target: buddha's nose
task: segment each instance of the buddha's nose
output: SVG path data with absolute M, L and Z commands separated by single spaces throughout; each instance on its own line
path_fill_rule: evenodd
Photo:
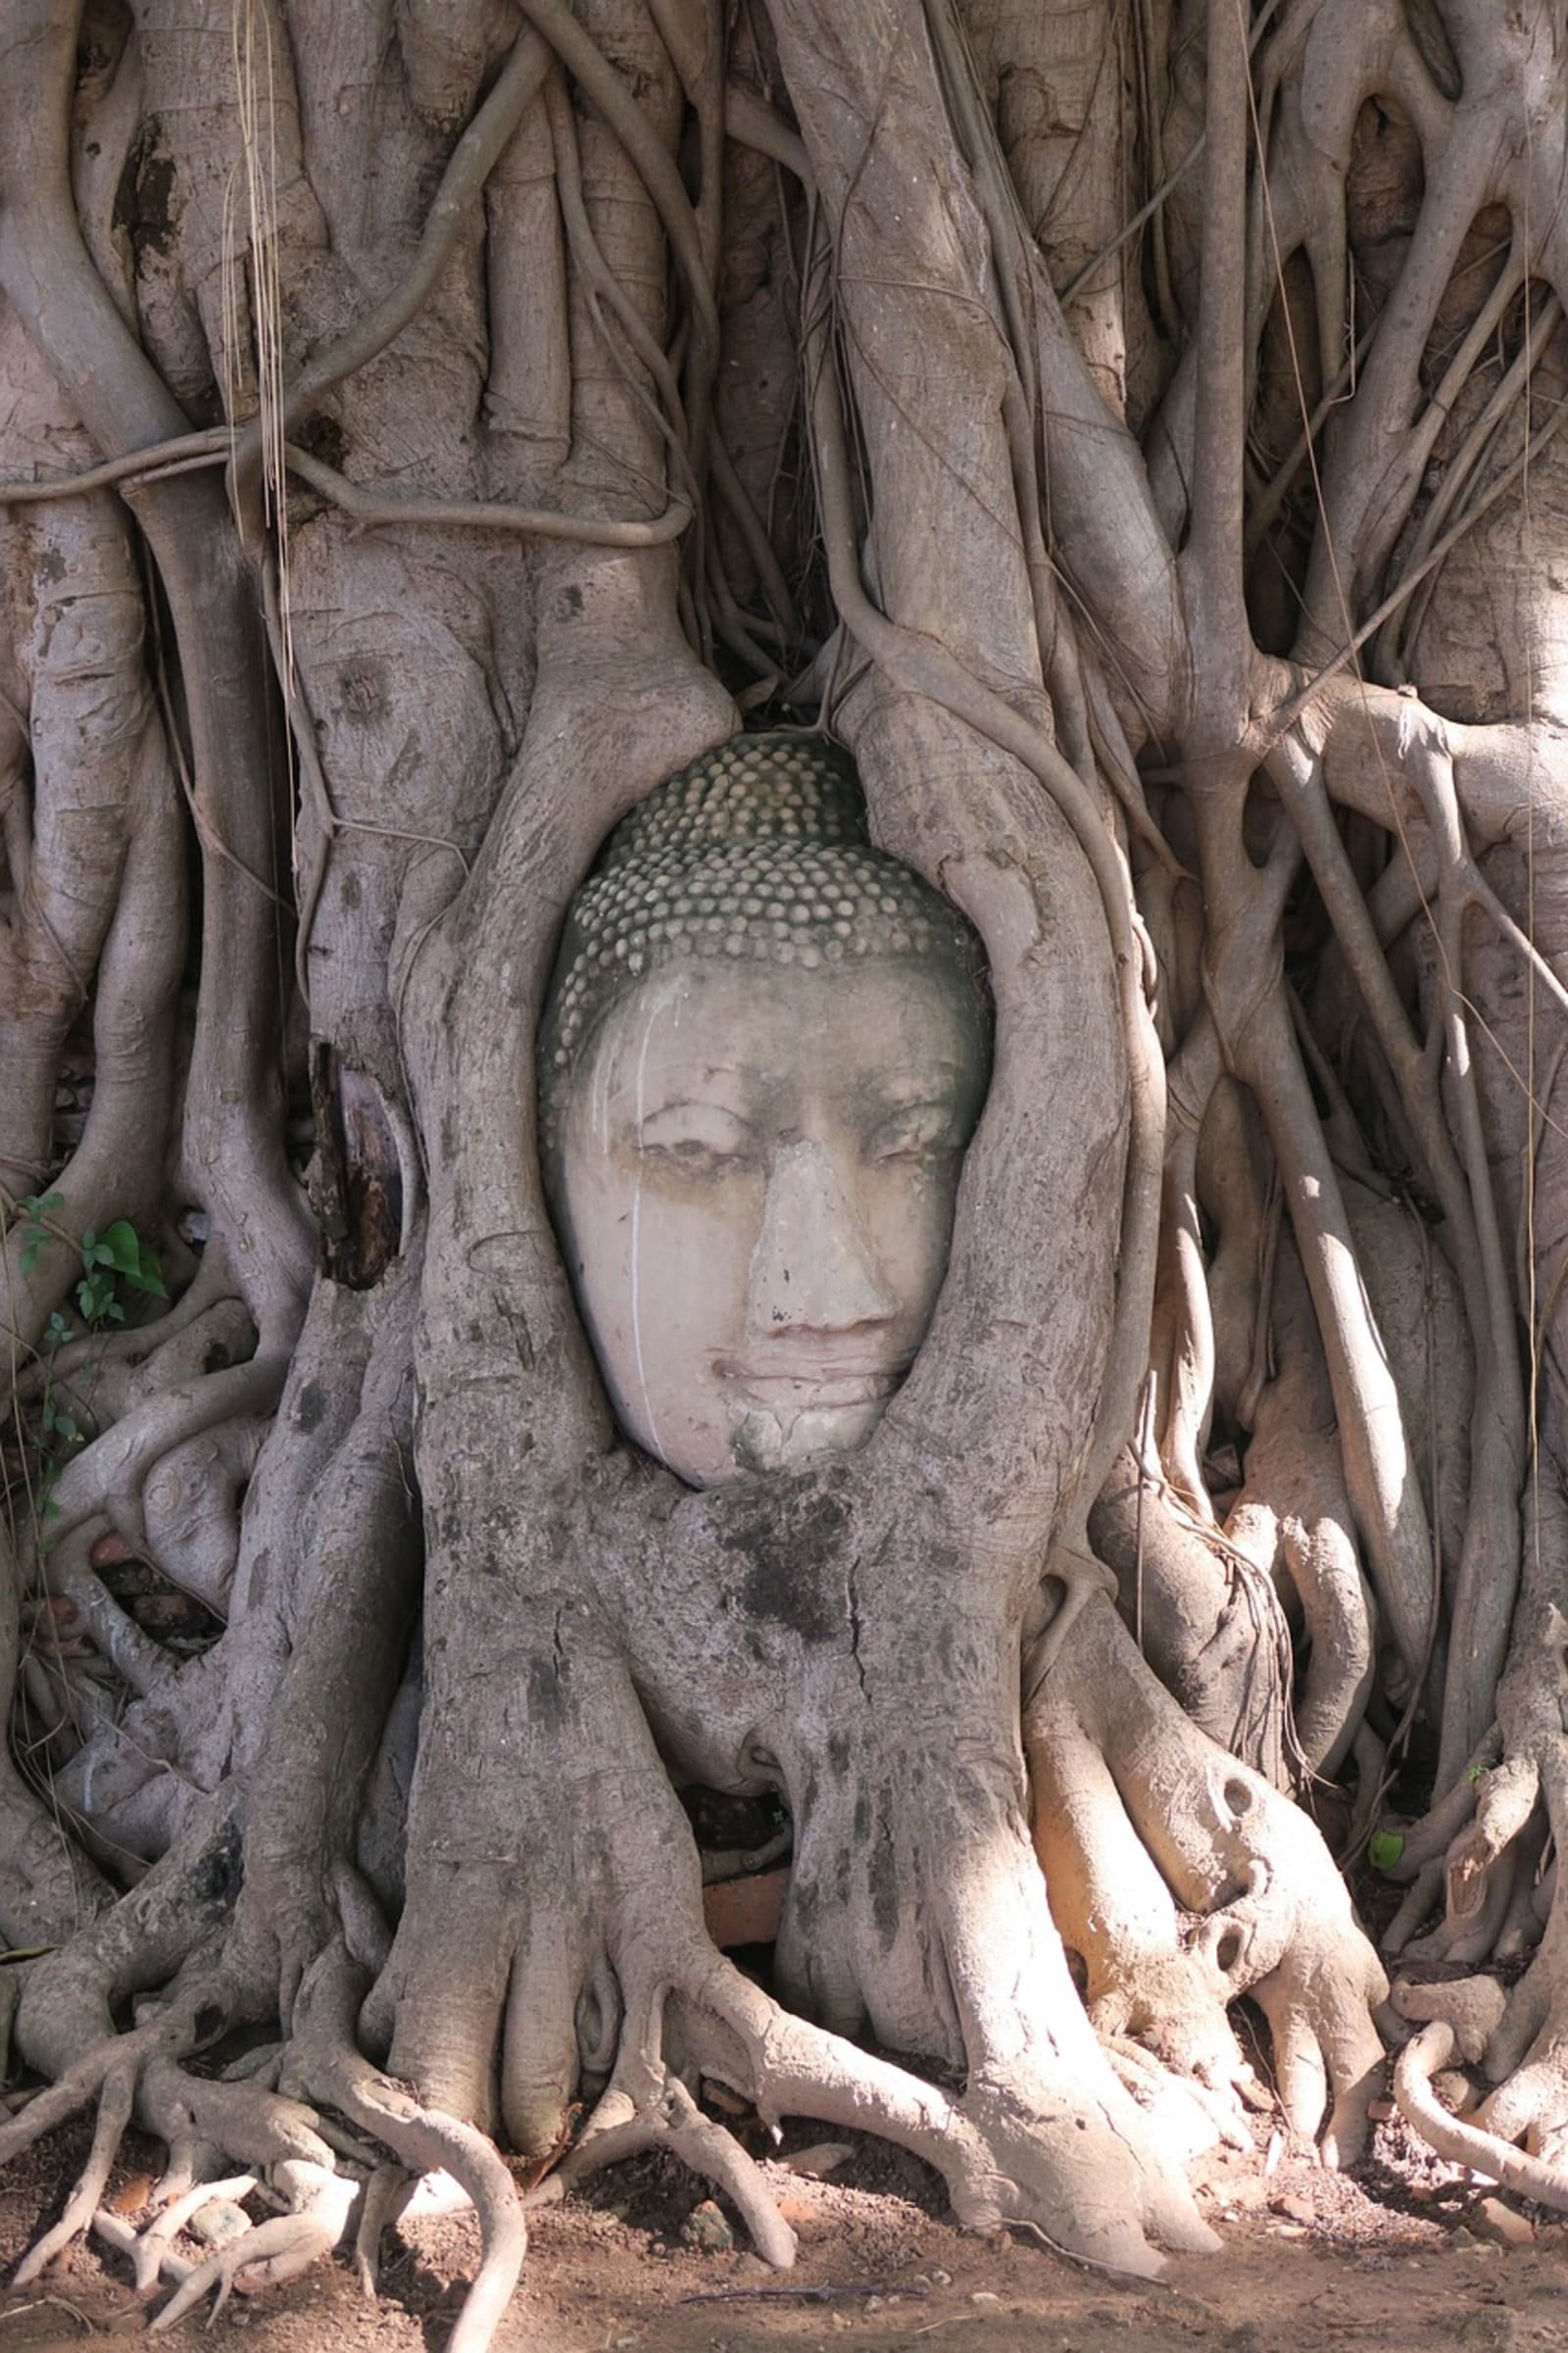
M 876 1258 L 851 1194 L 829 1152 L 813 1141 L 804 1139 L 779 1148 L 770 1166 L 760 1226 L 751 1260 L 748 1304 L 748 1326 L 759 1337 L 809 1330 L 832 1332 L 892 1317 L 899 1303 L 877 1268 Z

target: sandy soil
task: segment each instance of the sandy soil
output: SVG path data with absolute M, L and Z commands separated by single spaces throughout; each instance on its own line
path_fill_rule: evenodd
M 1335 2177 L 1289 2153 L 1264 2171 L 1278 2138 L 1261 2119 L 1257 2156 L 1207 2161 L 1200 2195 L 1227 2240 L 1220 2256 L 1175 2261 L 1167 2285 L 1119 2284 L 1023 2242 L 972 2239 L 942 2218 L 941 2184 L 903 2153 L 866 2139 L 826 2179 L 797 2176 L 768 2161 L 803 2243 L 797 2271 L 780 2279 L 739 2248 L 706 2252 L 686 2242 L 705 2189 L 670 2160 L 647 2157 L 538 2218 L 522 2285 L 497 2342 L 501 2353 L 730 2353 L 851 2346 L 872 2353 L 1307 2353 L 1361 2344 L 1397 2353 L 1517 2353 L 1568 2346 L 1568 2221 L 1535 2213 L 1535 2237 L 1515 2248 L 1477 2239 L 1479 2187 L 1415 2145 L 1396 2119 L 1380 2125 L 1372 2156 L 1353 2178 Z M 169 2333 L 172 2353 L 241 2340 L 254 2353 L 439 2353 L 477 2245 L 468 2217 L 406 2220 L 385 2242 L 380 2302 L 367 2303 L 344 2257 L 290 2286 L 232 2301 L 207 2337 L 194 2318 Z M 0 2345 L 6 2353 L 51 2353 L 100 2335 L 140 2336 L 147 2316 L 131 2302 L 123 2262 L 91 2245 L 68 2252 L 30 2291 L 0 2293 Z M 56 2132 L 0 2182 L 0 2260 L 9 2265 L 61 2202 L 87 2143 L 85 2123 Z M 157 2151 L 132 2141 L 116 2179 L 115 2205 L 133 2217 L 150 2181 Z M 784 2155 L 821 2137 L 805 2128 L 785 2136 Z

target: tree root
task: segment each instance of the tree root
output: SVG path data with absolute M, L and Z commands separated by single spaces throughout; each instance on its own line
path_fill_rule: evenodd
M 373 2171 L 365 2186 L 356 2232 L 354 2255 L 356 2274 L 367 2301 L 375 2301 L 379 2286 L 379 2257 L 382 2234 L 398 2220 L 417 2186 L 418 2178 L 398 2165 L 382 2164 Z
M 445 2171 L 469 2194 L 480 2226 L 481 2258 L 448 2345 L 450 2353 L 484 2353 L 515 2287 L 528 2242 L 522 2207 L 511 2176 L 490 2138 L 466 2121 L 421 2104 L 410 2090 L 371 2065 L 354 2046 L 354 2020 L 368 1981 L 340 1941 L 335 1941 L 302 1982 L 296 2007 L 296 2046 L 288 2071 L 391 2150 L 408 2174 Z
M 528 2203 L 551 2203 L 601 2169 L 653 2146 L 663 2146 L 734 2202 L 759 2256 L 776 2270 L 792 2269 L 797 2251 L 796 2235 L 780 2214 L 759 2167 L 731 2132 L 702 2113 L 679 2079 L 667 2078 L 653 2098 L 634 2108 L 627 2093 L 614 2085 L 605 2093 L 578 2141 L 560 2168 L 533 2191 Z
M 54 2257 L 87 2230 L 103 2196 L 123 2134 L 130 2122 L 135 2083 L 135 2066 L 122 2057 L 109 2066 L 101 2086 L 98 2113 L 88 2158 L 58 2222 L 37 2240 L 19 2265 L 12 2283 L 19 2287 L 28 2285 Z
M 92 2233 L 117 2252 L 134 2261 L 142 2237 L 127 2221 L 108 2210 L 100 2208 L 92 2217 Z M 185 2280 L 196 2267 L 164 2244 L 159 2251 L 159 2267 L 164 2277 L 177 2286 Z
M 1559 2211 L 1568 2212 L 1568 2165 L 1545 2162 L 1516 2148 L 1495 2133 L 1450 2115 L 1432 2091 L 1432 2078 L 1452 2062 L 1456 2047 L 1455 2032 L 1446 2020 L 1434 2019 L 1400 2052 L 1395 2071 L 1395 2097 L 1400 2113 L 1428 2145 L 1445 2158 L 1496 2181 L 1501 2187 Z
M 249 2172 L 215 2181 L 207 2181 L 184 2187 L 162 2203 L 153 2221 L 131 2239 L 125 2250 L 132 2260 L 134 2292 L 140 2297 L 147 2297 L 155 2290 L 172 2239 L 204 2204 L 220 2199 L 237 2202 L 256 2189 L 257 2177 Z
M 0 2127 L 0 2167 L 6 2164 L 91 2103 L 112 2076 L 133 2068 L 144 2053 L 174 2038 L 174 2029 L 165 2020 L 134 2031 L 124 2035 L 108 2038 L 87 2051 L 54 2082 L 38 2092 L 19 2114 Z
M 177 2291 L 150 2326 L 167 2331 L 216 2288 L 215 2318 L 233 2289 L 248 2293 L 298 2277 L 336 2246 L 365 2184 L 355 2249 L 361 2279 L 372 2293 L 378 2238 L 423 2173 L 439 2170 L 455 2179 L 475 2207 L 482 2234 L 481 2260 L 451 2342 L 462 2353 L 482 2353 L 514 2290 L 527 2241 L 521 2210 L 510 2174 L 490 2141 L 470 2126 L 423 2107 L 355 2051 L 348 2035 L 365 1980 L 339 1941 L 324 1953 L 300 1989 L 295 2039 L 248 2079 L 217 2082 L 187 2076 L 169 2055 L 188 2037 L 193 2015 L 163 2012 L 155 2022 L 99 2045 L 0 2133 L 0 2160 L 37 2137 L 97 2092 L 100 2104 L 91 2151 L 62 2218 L 25 2256 L 16 2281 L 25 2285 L 69 2242 L 91 2226 L 130 2258 L 137 2295 L 151 2293 L 161 2271 L 174 2278 Z M 261 2164 L 293 2210 L 258 2226 L 194 2268 L 172 2257 L 170 2242 L 195 2209 L 217 2197 L 240 2197 L 256 2186 L 257 2173 L 195 2181 L 217 2148 Z M 150 2125 L 171 2141 L 171 2168 L 153 2196 L 161 2211 L 139 2234 L 99 2210 L 110 2170 L 138 2096 Z M 325 2098 L 396 2154 L 396 2166 L 378 2165 L 373 2151 L 289 2093 L 318 2087 Z M 283 2088 L 271 2092 L 263 2080 L 276 2069 Z M 345 2173 L 333 2159 L 339 2144 L 352 2162 Z
M 264 2221 L 197 2266 L 149 2325 L 150 2333 L 162 2333 L 176 2325 L 215 2287 L 217 2292 L 211 2319 L 216 2320 L 235 2286 L 248 2293 L 297 2278 L 333 2249 L 341 2235 L 358 2185 L 328 2172 L 314 2182 L 302 2210 Z
M 1193 1726 L 1136 1652 L 1119 1623 L 1102 1605 L 1086 1612 L 1067 1654 L 1026 1707 L 1025 1732 L 1037 1790 L 1036 1831 L 1046 1858 L 1052 1900 L 1067 1941 L 1083 1952 L 1090 1969 L 1090 1998 L 1098 2020 L 1132 2033 L 1162 2060 L 1215 2088 L 1240 2087 L 1239 2058 L 1224 2012 L 1227 2002 L 1250 1991 L 1270 2020 L 1279 2095 L 1292 2131 L 1322 2138 L 1326 2161 L 1348 2164 L 1361 2148 L 1384 2054 L 1372 2017 L 1388 1986 L 1321 1840 L 1298 1808 Z M 1193 1917 L 1184 1934 L 1176 1906 Z

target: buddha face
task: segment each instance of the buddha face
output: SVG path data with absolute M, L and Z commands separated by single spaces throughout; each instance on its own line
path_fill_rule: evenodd
M 609 1010 L 564 1102 L 552 1176 L 557 1215 L 602 1373 L 623 1427 L 687 1482 L 701 1486 L 859 1446 L 905 1376 L 929 1323 L 946 1266 L 959 1165 L 984 1097 L 988 1059 L 984 1013 L 974 990 L 943 964 L 875 956 L 832 971 L 693 960 L 665 965 Z

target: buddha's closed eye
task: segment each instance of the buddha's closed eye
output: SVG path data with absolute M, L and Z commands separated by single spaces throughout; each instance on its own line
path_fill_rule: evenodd
M 699 1174 L 728 1167 L 746 1167 L 758 1163 L 761 1141 L 753 1124 L 719 1103 L 681 1100 L 645 1115 L 637 1131 L 636 1144 L 640 1155 Z
M 903 1105 L 880 1123 L 871 1138 L 868 1156 L 879 1163 L 923 1159 L 959 1150 L 965 1136 L 951 1098 Z

